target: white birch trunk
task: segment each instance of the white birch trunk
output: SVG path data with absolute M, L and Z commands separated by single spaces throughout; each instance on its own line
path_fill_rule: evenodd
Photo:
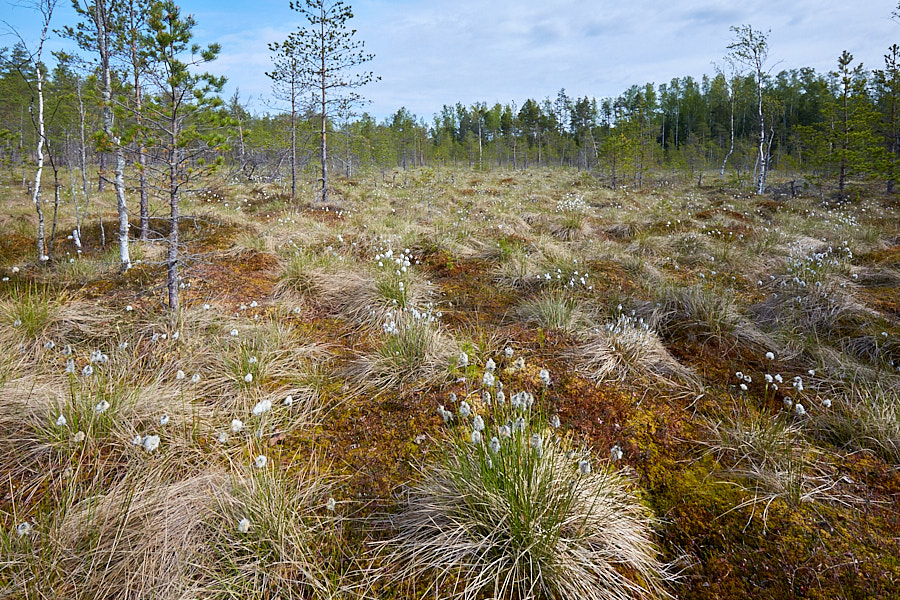
M 41 262 L 45 261 L 49 258 L 45 253 L 45 242 L 44 219 L 41 204 L 41 181 L 44 162 L 44 155 L 43 148 L 45 141 L 44 107 L 43 86 L 43 77 L 40 65 L 40 49 L 35 60 L 37 79 L 36 84 L 38 105 L 37 109 L 36 122 L 38 130 L 38 138 L 36 150 L 37 162 L 32 198 L 38 218 L 37 243 L 38 257 Z M 44 34 L 46 35 L 46 28 Z

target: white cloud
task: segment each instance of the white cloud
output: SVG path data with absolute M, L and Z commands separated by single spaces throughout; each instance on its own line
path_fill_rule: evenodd
M 433 0 L 349 0 L 356 15 L 350 24 L 376 58 L 367 67 L 383 78 L 362 91 L 373 103 L 365 108 L 381 119 L 403 106 L 427 120 L 445 104 L 541 99 L 564 87 L 570 96 L 616 96 L 632 84 L 665 83 L 677 76 L 713 74 L 712 62 L 721 62 L 731 37 L 729 26 L 748 23 L 763 31 L 770 29 L 770 59 L 776 70 L 810 66 L 823 73 L 834 68 L 840 51 L 847 49 L 869 68 L 880 68 L 887 48 L 900 38 L 900 25 L 890 19 L 897 0 L 873 0 L 851 3 L 835 0 L 744 0 L 738 3 L 715 0 L 602 0 L 459 0 L 452 2 Z M 207 67 L 211 73 L 227 75 L 229 91 L 239 86 L 243 98 L 254 97 L 253 109 L 268 110 L 262 99 L 270 97 L 271 83 L 264 73 L 271 67 L 268 43 L 283 40 L 299 23 L 298 14 L 290 9 L 286 0 L 221 0 L 214 6 L 206 0 L 183 0 L 184 11 L 193 14 L 197 22 L 197 42 L 221 41 L 221 57 Z M 31 27 L 24 9 L 14 10 L 15 26 Z M 71 22 L 72 16 L 60 6 L 63 21 Z

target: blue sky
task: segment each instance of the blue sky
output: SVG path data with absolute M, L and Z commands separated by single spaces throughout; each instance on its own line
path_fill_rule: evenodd
M 561 87 L 572 97 L 616 96 L 633 84 L 664 83 L 676 77 L 714 73 L 713 62 L 721 63 L 731 37 L 730 26 L 747 23 L 770 32 L 770 62 L 777 70 L 809 66 L 823 72 L 833 69 L 842 50 L 847 49 L 868 68 L 879 68 L 889 45 L 900 42 L 900 23 L 890 20 L 898 0 L 744 0 L 740 2 L 717 0 L 492 0 L 348 0 L 356 13 L 351 23 L 376 58 L 368 67 L 383 79 L 362 91 L 371 103 L 364 109 L 381 119 L 403 106 L 428 122 L 443 104 L 516 101 L 519 106 L 527 98 L 555 97 Z M 283 40 L 300 22 L 285 0 L 182 0 L 182 9 L 195 16 L 197 42 L 220 41 L 223 51 L 209 71 L 229 77 L 228 93 L 238 88 L 257 113 L 270 110 L 270 82 L 263 73 L 271 67 L 267 42 Z M 39 20 L 35 12 L 8 0 L 0 0 L 4 19 L 29 39 L 37 36 Z M 68 0 L 60 0 L 53 26 L 70 23 L 74 16 Z M 3 36 L 0 45 L 12 45 L 16 38 Z M 66 42 L 51 40 L 50 49 L 61 47 Z

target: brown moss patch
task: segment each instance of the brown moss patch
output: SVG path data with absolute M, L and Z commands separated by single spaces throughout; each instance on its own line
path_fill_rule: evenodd
M 191 268 L 185 271 L 185 277 L 190 280 L 191 286 L 184 296 L 185 301 L 195 298 L 207 298 L 214 297 L 229 310 L 236 310 L 242 304 L 248 304 L 252 301 L 271 297 L 277 274 L 278 258 L 271 254 L 251 251 L 246 251 L 234 254 L 214 256 L 207 260 L 195 263 Z

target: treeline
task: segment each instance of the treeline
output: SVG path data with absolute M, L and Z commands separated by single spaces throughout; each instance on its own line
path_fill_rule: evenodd
M 438 163 L 488 169 L 494 167 L 567 166 L 594 171 L 614 187 L 620 184 L 640 185 L 649 170 L 668 170 L 691 177 L 712 169 L 739 181 L 753 182 L 759 168 L 757 96 L 755 77 L 751 74 L 728 77 L 721 73 L 714 76 L 675 78 L 669 84 L 633 86 L 616 98 L 571 98 L 561 89 L 555 98 L 527 99 L 520 107 L 513 103 L 444 106 L 429 124 L 403 109 L 379 124 L 367 116 L 339 131 L 349 135 L 358 160 L 371 165 L 409 166 Z M 890 187 L 896 178 L 900 145 L 900 72 L 896 45 L 885 58 L 885 69 L 868 71 L 847 62 L 849 55 L 843 54 L 835 71 L 824 75 L 809 68 L 782 71 L 763 80 L 763 109 L 766 126 L 764 143 L 770 166 L 780 170 L 803 175 L 821 184 L 833 180 L 835 185 L 852 176 L 881 179 Z
M 692 179 L 712 170 L 739 183 L 753 186 L 761 167 L 761 147 L 768 167 L 809 179 L 821 189 L 833 183 L 843 195 L 846 183 L 855 177 L 881 181 L 892 191 L 900 161 L 900 48 L 889 48 L 880 69 L 866 70 L 845 51 L 829 74 L 805 68 L 761 75 L 736 69 L 700 78 L 676 78 L 665 84 L 634 85 L 616 98 L 569 97 L 563 88 L 555 98 L 498 104 L 446 105 L 428 122 L 403 108 L 384 120 L 347 112 L 328 120 L 331 169 L 352 178 L 360 170 L 403 168 L 436 164 L 466 166 L 477 169 L 567 166 L 591 171 L 613 187 L 642 184 L 649 172 L 663 170 Z M 57 55 L 56 67 L 46 75 L 44 83 L 48 151 L 62 169 L 87 192 L 108 182 L 109 143 L 101 136 L 103 114 L 98 72 L 66 55 Z M 225 103 L 207 108 L 226 115 L 225 166 L 241 176 L 256 180 L 283 181 L 288 175 L 290 146 L 287 134 L 289 114 L 250 114 L 237 93 Z M 0 157 L 7 168 L 20 174 L 25 185 L 34 163 L 33 152 L 37 139 L 33 119 L 35 69 L 22 45 L 0 50 Z M 297 164 L 312 173 L 316 160 L 322 119 L 312 104 L 297 118 Z M 124 71 L 112 72 L 116 106 L 126 106 L 134 88 Z M 127 131 L 134 111 L 119 111 L 118 130 Z M 99 165 L 99 180 L 91 167 Z

